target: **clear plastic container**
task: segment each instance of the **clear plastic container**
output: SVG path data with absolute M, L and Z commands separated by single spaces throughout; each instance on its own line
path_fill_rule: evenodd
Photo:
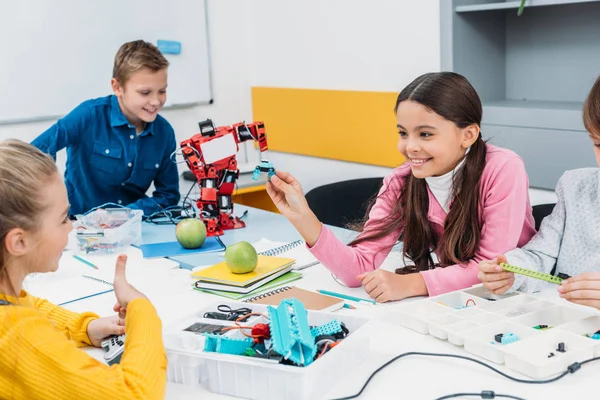
M 71 235 L 70 248 L 74 253 L 95 254 L 103 254 L 116 252 L 138 241 L 142 236 L 141 228 L 143 211 L 126 208 L 108 208 L 106 209 L 98 209 L 85 215 L 78 215 Z

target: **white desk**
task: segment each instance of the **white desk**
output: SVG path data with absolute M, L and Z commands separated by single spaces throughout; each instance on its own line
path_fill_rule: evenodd
M 583 399 L 598 397 L 595 381 L 600 374 L 600 361 L 585 365 L 576 373 L 551 384 L 531 385 L 512 382 L 483 367 L 467 361 L 415 356 L 399 360 L 382 371 L 371 382 L 360 399 L 398 398 L 403 399 L 434 399 L 448 394 L 460 392 L 480 392 L 484 390 L 493 390 L 498 393 L 515 395 L 528 400 L 541 399 Z M 366 362 L 358 366 L 343 381 L 331 383 L 331 388 L 324 388 L 323 398 L 328 399 L 351 395 L 357 392 L 372 372 L 383 363 L 396 355 L 404 352 L 415 351 L 448 353 L 472 356 L 461 348 L 429 336 L 420 334 L 386 322 L 386 314 L 390 307 L 398 307 L 396 303 L 374 306 L 363 306 L 356 310 L 342 309 L 341 313 L 359 313 L 373 317 L 373 322 L 378 329 L 371 342 L 372 357 Z M 253 242 L 263 237 L 279 241 L 292 241 L 300 238 L 293 227 L 280 215 L 236 205 L 236 214 L 240 215 L 247 209 L 246 228 L 226 232 L 222 239 L 226 245 L 242 240 Z M 201 306 L 227 300 L 222 298 L 191 290 L 186 271 L 179 271 L 180 281 L 164 295 L 156 294 L 150 296 L 165 326 L 189 314 Z M 365 296 L 361 288 L 346 288 L 336 283 L 324 267 L 317 265 L 303 271 L 305 277 L 294 284 L 311 289 L 329 289 L 359 296 Z M 218 395 L 201 388 L 168 383 L 166 399 L 223 399 L 232 397 Z M 94 311 L 104 316 L 113 314 L 114 294 L 110 293 L 67 305 L 74 311 Z M 145 225 L 143 241 L 148 243 L 159 241 L 162 235 L 173 235 L 173 227 Z M 208 265 L 220 259 L 215 254 L 176 258 L 191 265 Z M 341 229 L 333 229 L 336 235 L 346 241 L 355 234 Z M 89 349 L 90 354 L 98 358 L 102 357 L 102 349 Z M 509 374 L 527 379 L 501 366 L 490 364 Z M 551 290 L 544 295 L 554 295 Z M 465 399 L 473 399 L 478 397 L 465 397 Z

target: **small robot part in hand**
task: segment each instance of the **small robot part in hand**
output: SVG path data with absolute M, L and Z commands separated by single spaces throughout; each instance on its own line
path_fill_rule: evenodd
M 266 160 L 261 160 L 259 165 L 256 166 L 253 173 L 252 179 L 254 180 L 258 180 L 262 171 L 262 173 L 267 173 L 268 177 L 268 181 L 270 181 L 271 177 L 275 175 L 275 169 L 273 165 L 270 161 Z

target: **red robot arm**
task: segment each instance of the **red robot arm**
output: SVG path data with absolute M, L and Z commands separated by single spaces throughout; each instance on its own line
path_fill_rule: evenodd
M 231 197 L 235 188 L 235 183 L 239 176 L 236 155 L 239 148 L 239 143 L 251 140 L 258 142 L 261 153 L 268 149 L 264 124 L 260 122 L 254 122 L 250 124 L 238 123 L 231 126 L 214 127 L 213 122 L 209 119 L 199 123 L 200 132 L 188 139 L 184 140 L 180 143 L 182 153 L 188 167 L 195 176 L 200 188 L 200 198 L 195 200 L 200 213 L 199 217 L 205 222 L 208 236 L 217 236 L 222 235 L 224 230 L 241 228 L 245 227 L 245 223 L 233 214 L 233 203 Z

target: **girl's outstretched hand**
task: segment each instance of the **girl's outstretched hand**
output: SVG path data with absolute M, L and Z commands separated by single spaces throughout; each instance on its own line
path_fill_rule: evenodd
M 268 194 L 280 212 L 291 221 L 296 221 L 300 220 L 306 215 L 312 213 L 304 195 L 300 184 L 289 172 L 277 171 L 275 176 L 271 177 L 271 181 L 267 183 L 266 188 Z
M 600 272 L 587 272 L 565 280 L 562 283 L 558 288 L 561 297 L 571 302 L 600 309 Z
M 320 236 L 322 225 L 310 208 L 304 195 L 300 184 L 291 174 L 281 171 L 276 171 L 276 175 L 271 177 L 270 182 L 267 182 L 266 189 L 268 194 L 282 215 L 286 217 L 294 226 L 302 236 L 308 246 L 312 247 L 317 241 Z

